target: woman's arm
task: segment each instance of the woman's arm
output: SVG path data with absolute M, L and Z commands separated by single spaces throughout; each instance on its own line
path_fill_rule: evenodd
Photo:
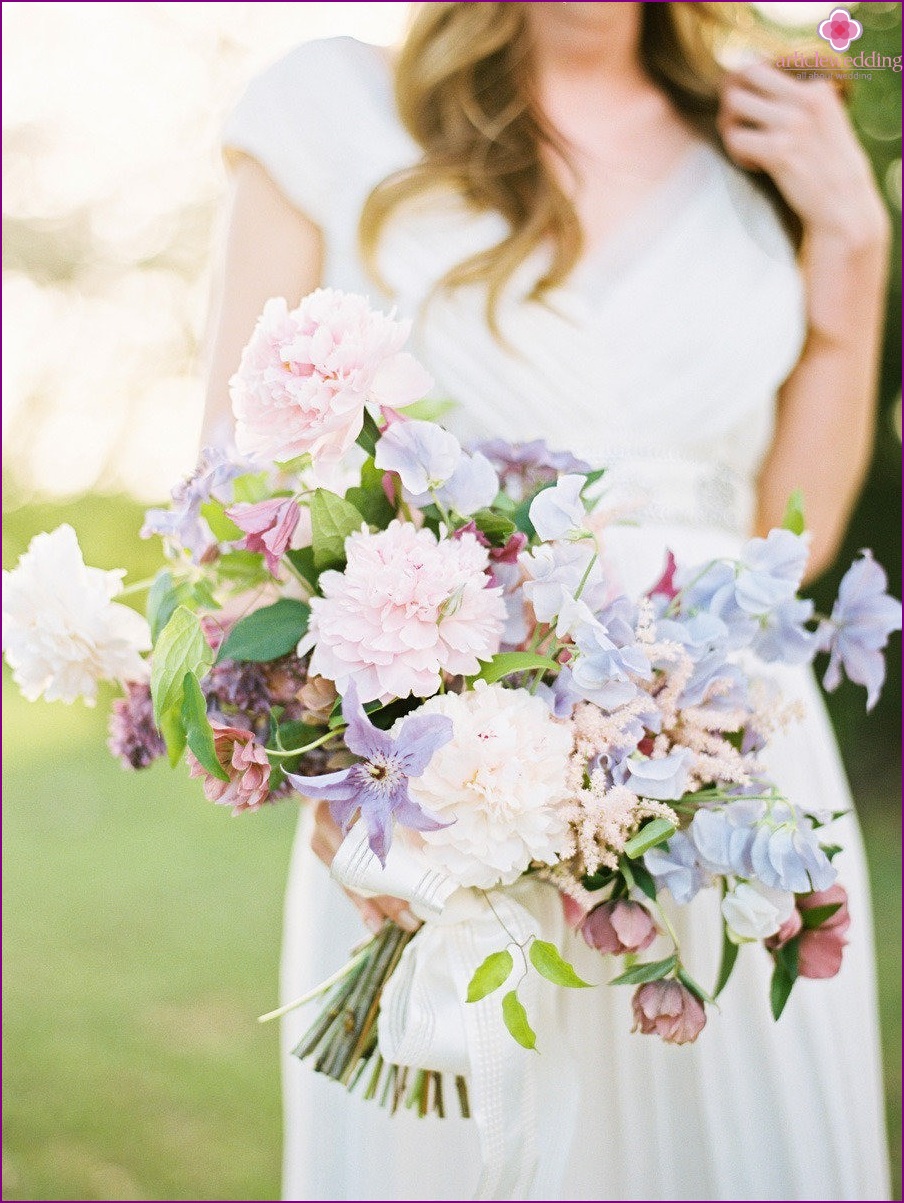
M 267 298 L 283 295 L 292 306 L 318 285 L 322 266 L 322 239 L 317 227 L 289 203 L 259 163 L 244 155 L 237 155 L 234 164 L 225 253 L 215 285 L 209 346 L 209 361 L 202 443 L 211 442 L 220 429 L 232 422 L 227 381 L 238 368 L 240 356 Z
M 802 357 L 780 392 L 775 436 L 759 478 L 757 526 L 759 534 L 780 523 L 789 494 L 802 488 L 813 541 L 808 575 L 814 576 L 832 564 L 869 463 L 873 439 L 876 383 L 883 328 L 890 226 L 868 163 L 834 87 L 826 81 L 799 81 L 761 62 L 730 75 L 723 97 L 719 128 L 729 154 L 743 167 L 768 171 L 805 228 L 800 261 L 807 292 L 808 334 Z
M 224 260 L 217 283 L 217 297 L 214 305 L 203 437 L 204 442 L 211 441 L 232 420 L 227 383 L 238 366 L 240 356 L 267 298 L 283 295 L 292 306 L 319 285 L 322 263 L 322 238 L 317 227 L 290 204 L 257 161 L 243 155 L 236 159 Z M 387 916 L 409 931 L 420 925 L 403 900 L 387 897 L 366 899 L 346 891 L 368 927 L 376 932 Z M 316 805 L 312 850 L 329 866 L 343 838 L 325 803 Z

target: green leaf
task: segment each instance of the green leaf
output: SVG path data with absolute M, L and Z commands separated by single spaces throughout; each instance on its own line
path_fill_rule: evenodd
M 216 610 L 222 608 L 213 595 L 211 583 L 202 577 L 191 586 L 189 596 L 192 604 L 203 609 Z
M 583 499 L 587 491 L 598 481 L 605 476 L 608 469 L 604 468 L 599 468 L 586 473 L 585 482 L 581 489 L 581 495 Z
M 176 583 L 170 571 L 165 569 L 158 573 L 149 589 L 146 605 L 146 616 L 151 629 L 152 640 L 156 641 L 160 633 L 169 621 L 176 608 L 183 599 L 187 588 L 183 582 Z
M 611 985 L 641 984 L 662 979 L 669 975 L 676 967 L 678 963 L 678 956 L 675 954 L 661 961 L 641 963 L 635 965 L 611 981 Z
M 632 860 L 638 858 L 648 851 L 669 839 L 676 831 L 675 825 L 665 818 L 657 817 L 646 823 L 624 846 L 624 852 Z
M 369 411 L 365 411 L 361 431 L 356 440 L 357 445 L 363 448 L 370 457 L 374 455 L 376 444 L 380 436 L 381 432 L 377 423 Z
M 367 523 L 382 529 L 395 517 L 396 511 L 383 489 L 383 472 L 375 466 L 372 458 L 368 458 L 362 466 L 361 475 L 361 484 L 346 490 L 345 500 L 355 507 Z
M 276 659 L 293 651 L 307 629 L 311 608 L 305 603 L 291 598 L 284 598 L 271 605 L 255 611 L 237 622 L 221 645 L 217 657 L 218 661 L 229 659 L 240 661 L 264 662 Z
M 503 985 L 510 975 L 514 964 L 512 954 L 507 950 L 491 953 L 482 963 L 475 972 L 468 986 L 466 1002 L 473 1003 L 479 1001 Z
M 556 661 L 534 652 L 517 651 L 498 653 L 489 661 L 485 662 L 479 672 L 469 679 L 469 681 L 482 680 L 493 683 L 512 673 L 536 670 L 541 668 L 552 671 L 558 670 L 559 666 Z
M 191 673 L 186 673 L 183 679 L 183 700 L 181 710 L 181 716 L 188 746 L 198 761 L 209 773 L 223 781 L 228 781 L 229 777 L 218 760 L 216 753 L 213 732 L 207 716 L 206 701 L 197 678 Z
M 170 766 L 175 767 L 178 763 L 186 745 L 186 734 L 182 716 L 181 707 L 170 709 L 161 719 L 158 725 L 165 742 Z
M 207 522 L 215 538 L 221 542 L 232 542 L 245 537 L 245 532 L 233 522 L 226 513 L 224 505 L 216 499 L 212 499 L 201 505 L 200 512 Z
M 781 526 L 798 536 L 806 530 L 806 522 L 804 512 L 804 501 L 802 489 L 797 488 L 789 496 Z
M 420 420 L 438 423 L 443 416 L 458 407 L 458 403 L 450 399 L 440 400 L 425 398 L 404 407 L 405 417 L 412 420 Z
M 586 890 L 591 891 L 595 891 L 603 888 L 611 883 L 617 875 L 613 870 L 604 867 L 593 874 L 584 875 L 581 879 L 581 883 Z
M 337 495 L 324 489 L 317 489 L 312 497 L 311 506 L 313 556 L 315 567 L 319 570 L 343 566 L 345 562 L 345 539 L 352 533 L 361 529 L 364 520 L 360 512 L 354 506 Z
M 502 998 L 502 1013 L 505 1024 L 509 1032 L 520 1045 L 527 1049 L 536 1049 L 536 1035 L 529 1023 L 526 1012 L 515 991 L 511 991 Z
M 821 845 L 823 851 L 829 860 L 830 862 L 843 850 L 842 846 L 833 844 L 834 845 Z
M 559 986 L 575 988 L 589 987 L 591 985 L 579 977 L 571 964 L 564 960 L 555 945 L 550 942 L 536 939 L 530 944 L 529 959 L 537 971 L 548 980 Z
M 785 1007 L 798 974 L 799 938 L 790 942 L 773 953 L 775 965 L 770 987 L 770 1004 L 774 1019 L 778 1020 Z
M 486 508 L 478 511 L 472 516 L 477 527 L 485 536 L 493 546 L 503 547 L 517 528 L 514 521 L 504 515 L 496 513 L 493 509 Z
M 802 924 L 804 929 L 811 930 L 818 928 L 834 915 L 840 908 L 842 903 L 838 902 L 816 907 L 801 911 Z
M 270 492 L 267 472 L 263 472 L 244 474 L 234 479 L 232 483 L 233 487 L 233 502 L 255 503 L 266 499 Z
M 213 663 L 213 653 L 203 634 L 198 616 L 186 607 L 179 605 L 157 639 L 152 660 L 151 685 L 155 720 L 166 736 L 162 721 L 163 717 L 181 708 L 184 678 L 187 672 L 199 676 Z
M 308 583 L 312 588 L 316 588 L 319 574 L 314 565 L 313 547 L 306 547 L 299 549 L 290 549 L 285 553 L 286 557 L 295 569 Z
M 723 934 L 721 958 L 716 984 L 713 990 L 713 996 L 717 998 L 729 981 L 732 972 L 739 952 L 739 945 L 731 940 L 727 924 L 723 921 Z
M 273 580 L 264 563 L 262 555 L 242 549 L 235 549 L 219 556 L 216 562 L 216 570 L 219 576 L 232 582 L 242 588 L 250 588 Z
M 679 965 L 677 972 L 677 977 L 685 987 L 703 1003 L 715 1003 L 714 997 L 707 993 L 683 967 Z
M 655 901 L 657 897 L 657 888 L 653 877 L 642 862 L 637 861 L 631 865 L 631 870 L 634 881 L 638 888 L 650 899 Z

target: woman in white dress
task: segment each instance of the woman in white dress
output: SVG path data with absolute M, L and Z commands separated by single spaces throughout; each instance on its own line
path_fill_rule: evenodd
M 830 83 L 797 81 L 760 60 L 726 75 L 700 44 L 711 4 L 440 4 L 419 5 L 410 36 L 396 62 L 378 48 L 345 38 L 303 44 L 253 82 L 229 123 L 225 138 L 233 171 L 233 206 L 210 384 L 209 429 L 226 408 L 227 382 L 263 302 L 273 294 L 296 301 L 319 284 L 365 293 L 388 306 L 359 248 L 360 229 L 400 313 L 415 319 L 413 348 L 436 379 L 438 395 L 455 399 L 458 433 L 546 441 L 609 468 L 609 502 L 644 519 L 607 536 L 608 560 L 627 586 L 639 589 L 659 575 L 665 546 L 692 561 L 733 551 L 745 534 L 779 524 L 788 493 L 802 486 L 813 536 L 813 572 L 831 563 L 868 460 L 889 226 L 868 167 Z M 800 981 L 779 1023 L 768 1012 L 768 959 L 759 947 L 744 948 L 722 1004 L 696 1044 L 678 1049 L 630 1032 L 629 990 L 562 991 L 562 1028 L 578 1051 L 578 1087 L 540 1106 L 541 1171 L 529 1197 L 572 1199 L 887 1199 L 888 1193 L 868 890 L 856 820 L 841 820 L 839 869 L 850 896 L 850 943 L 840 975 L 830 982 Z M 307 1018 L 295 1012 L 285 1021 L 286 1199 L 460 1199 L 473 1195 L 481 1162 L 473 1123 L 388 1115 L 289 1057 Z M 306 810 L 299 831 L 288 894 L 283 989 L 293 998 L 336 969 L 363 932 L 389 914 L 405 926 L 414 919 L 396 899 L 346 899 L 325 872 L 340 837 L 328 814 Z M 783 673 L 783 687 L 806 701 L 806 720 L 777 742 L 770 766 L 779 784 L 801 805 L 841 811 L 851 805 L 836 747 L 812 676 L 803 670 Z M 708 891 L 685 911 L 682 941 L 697 976 L 711 981 L 718 944 L 717 902 Z M 565 953 L 599 979 L 592 954 L 575 939 Z M 470 259 L 451 288 L 434 290 L 438 280 Z M 406 174 L 369 200 L 374 187 L 398 171 Z

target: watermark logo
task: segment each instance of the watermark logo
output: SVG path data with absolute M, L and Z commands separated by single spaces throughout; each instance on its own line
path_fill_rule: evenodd
M 818 36 L 828 42 L 834 50 L 844 52 L 850 47 L 851 43 L 862 37 L 863 27 L 861 23 L 851 17 L 847 9 L 840 7 L 833 10 L 829 17 L 820 23 L 817 30 Z

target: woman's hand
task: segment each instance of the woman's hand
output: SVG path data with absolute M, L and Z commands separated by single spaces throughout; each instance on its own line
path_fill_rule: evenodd
M 807 237 L 827 235 L 849 245 L 872 245 L 887 238 L 889 221 L 866 156 L 856 136 L 838 92 L 829 80 L 800 80 L 760 60 L 726 74 L 717 126 L 728 154 L 744 169 L 768 172 L 790 207 L 800 216 Z
M 365 898 L 346 889 L 347 895 L 359 911 L 366 926 L 375 933 L 379 931 L 387 917 L 406 931 L 415 931 L 420 926 L 420 922 L 404 900 L 388 896 Z M 344 838 L 341 829 L 332 817 L 327 802 L 316 803 L 314 829 L 311 840 L 312 850 L 325 865 L 329 867 Z

